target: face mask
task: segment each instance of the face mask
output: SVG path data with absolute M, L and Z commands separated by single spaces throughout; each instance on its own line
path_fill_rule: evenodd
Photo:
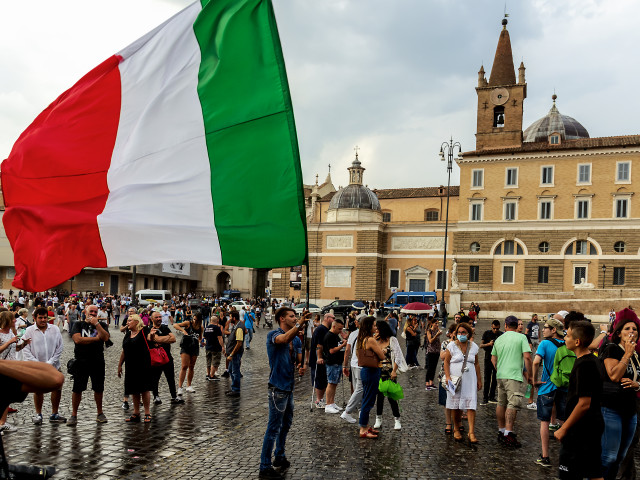
M 457 339 L 461 342 L 463 343 L 467 342 L 468 338 L 467 335 L 457 335 Z

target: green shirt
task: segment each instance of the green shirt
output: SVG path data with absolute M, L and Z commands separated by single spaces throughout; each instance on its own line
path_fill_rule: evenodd
M 523 353 L 531 352 L 526 335 L 513 331 L 507 331 L 496 339 L 492 350 L 491 355 L 497 357 L 497 366 L 496 379 L 512 379 L 518 381 L 523 381 L 523 377 L 522 373 L 524 366 L 524 362 Z

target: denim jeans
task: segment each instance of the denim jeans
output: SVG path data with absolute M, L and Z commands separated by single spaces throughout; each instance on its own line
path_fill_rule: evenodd
M 275 459 L 281 459 L 285 458 L 285 444 L 287 435 L 292 423 L 294 405 L 293 392 L 286 392 L 269 388 L 268 396 L 269 412 L 269 416 L 268 423 L 264 438 L 260 462 L 260 470 L 265 470 L 272 466 L 271 455 L 275 442 Z
M 361 403 L 363 394 L 363 386 L 361 378 L 361 367 L 352 367 L 351 372 L 352 376 L 355 381 L 354 390 L 351 396 L 345 409 L 345 413 L 351 414 L 357 407 Z
M 246 347 L 244 348 L 250 348 L 250 344 L 252 340 L 253 336 L 253 328 L 249 328 L 247 331 L 246 338 Z
M 637 415 L 631 415 L 627 417 L 623 417 L 615 410 L 605 407 L 601 407 L 602 414 L 605 426 L 601 441 L 602 451 L 602 455 L 601 459 L 604 479 L 615 479 L 618 468 L 622 460 L 625 456 L 634 436 L 637 422 Z
M 360 373 L 363 386 L 363 394 L 362 403 L 359 420 L 359 425 L 362 427 L 366 427 L 369 422 L 369 413 L 375 404 L 377 396 L 381 372 L 380 368 L 366 367 L 362 367 Z
M 242 353 L 237 353 L 233 356 L 229 366 L 229 371 L 231 378 L 232 382 L 231 386 L 231 390 L 235 392 L 239 392 L 241 383 L 240 370 L 241 363 Z

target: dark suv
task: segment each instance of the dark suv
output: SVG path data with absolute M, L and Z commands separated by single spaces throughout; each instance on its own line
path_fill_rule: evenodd
M 341 315 L 345 318 L 351 310 L 354 310 L 353 304 L 357 300 L 335 300 L 322 308 L 321 312 L 323 315 L 333 310 L 335 315 Z

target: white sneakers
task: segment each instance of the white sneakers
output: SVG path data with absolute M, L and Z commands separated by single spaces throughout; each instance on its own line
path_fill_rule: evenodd
M 375 423 L 373 427 L 374 429 L 378 429 L 381 427 L 382 423 L 382 416 L 380 416 L 376 415 L 376 419 Z
M 527 404 L 526 408 L 530 410 L 537 410 L 537 405 L 534 401 L 534 403 L 531 403 Z
M 341 418 L 352 424 L 357 422 L 356 418 L 355 418 L 351 415 L 345 410 L 341 415 L 340 418 Z
M 395 421 L 394 429 L 397 430 L 401 430 L 402 427 L 401 426 L 400 417 L 394 417 Z
M 179 387 L 177 392 L 177 396 L 180 397 L 183 395 L 183 388 L 181 387 Z
M 325 407 L 325 412 L 328 413 L 339 413 L 341 410 L 341 408 L 339 407 L 334 403 L 326 406 Z
M 187 392 L 191 393 L 195 393 L 195 389 L 191 386 L 187 386 L 185 390 Z

